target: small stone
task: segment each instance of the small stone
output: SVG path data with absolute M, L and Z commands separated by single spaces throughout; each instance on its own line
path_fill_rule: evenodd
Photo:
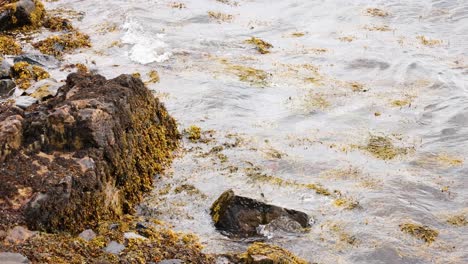
M 115 241 L 111 241 L 104 250 L 109 253 L 114 254 L 118 254 L 125 249 L 125 246 Z
M 5 60 L 0 58 L 1 63 L 0 64 L 0 79 L 6 79 L 10 78 L 11 71 L 11 67 L 12 65 Z
M 140 235 L 133 232 L 128 232 L 124 233 L 124 238 L 127 239 L 139 239 L 146 240 L 147 238 L 145 237 Z
M 61 85 L 51 78 L 41 80 L 37 82 L 30 87 L 25 91 L 26 94 L 39 100 L 56 95 Z
M 13 91 L 13 90 L 16 86 L 15 82 L 9 79 L 0 79 L 0 96 L 2 97 L 6 97 L 11 95 Z
M 166 260 L 163 260 L 157 263 L 160 264 L 183 264 L 184 262 L 182 260 L 178 259 L 170 259 Z
M 79 237 L 86 241 L 89 241 L 95 238 L 96 237 L 96 233 L 92 230 L 90 229 L 86 229 L 88 230 L 85 230 L 79 234 Z
M 23 264 L 30 263 L 30 261 L 24 256 L 18 253 L 4 252 L 0 252 L 0 263 L 3 264 Z
M 36 234 L 36 232 L 31 231 L 24 227 L 20 226 L 16 226 L 8 231 L 7 236 L 5 239 L 6 242 L 13 244 L 19 244 L 25 241 Z
M 25 109 L 33 104 L 38 102 L 39 101 L 35 98 L 30 96 L 21 96 L 15 99 L 15 105 L 21 108 Z

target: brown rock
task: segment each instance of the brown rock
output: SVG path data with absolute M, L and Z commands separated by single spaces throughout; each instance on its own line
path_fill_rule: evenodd
M 283 222 L 289 224 L 293 223 L 303 228 L 310 227 L 309 219 L 308 215 L 302 212 L 263 203 L 253 199 L 236 195 L 232 190 L 228 190 L 221 195 L 214 203 L 211 208 L 211 215 L 217 229 L 232 237 L 247 237 L 259 235 L 256 229 L 261 225 L 266 225 L 276 221 L 278 223 Z
M 10 105 L 0 105 L 0 156 L 1 160 L 0 203 L 0 214 L 5 217 L 0 218 L 0 226 L 8 227 L 14 223 L 25 223 L 31 228 L 49 231 L 66 230 L 77 233 L 85 229 L 95 227 L 99 221 L 118 218 L 125 213 L 132 213 L 134 205 L 140 201 L 143 193 L 151 189 L 154 176 L 162 171 L 166 164 L 171 163 L 172 151 L 177 147 L 179 136 L 175 122 L 168 114 L 164 107 L 140 81 L 128 75 L 122 75 L 112 80 L 108 80 L 98 75 L 71 74 L 67 80 L 67 84 L 59 89 L 57 96 L 41 104 L 33 105 L 23 111 Z

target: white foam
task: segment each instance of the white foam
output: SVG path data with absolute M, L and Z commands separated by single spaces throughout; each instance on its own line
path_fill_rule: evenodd
M 125 33 L 121 39 L 123 43 L 133 45 L 127 54 L 130 59 L 134 61 L 142 64 L 146 64 L 154 62 L 162 62 L 167 60 L 171 57 L 172 53 L 166 50 L 170 47 L 163 41 L 165 34 L 156 34 L 147 31 L 142 27 L 140 23 L 132 20 L 128 20 L 123 26 Z

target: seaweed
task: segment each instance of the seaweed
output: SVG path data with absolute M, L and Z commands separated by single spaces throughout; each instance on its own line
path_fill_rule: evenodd
M 22 53 L 22 49 L 20 44 L 16 42 L 17 41 L 13 38 L 9 36 L 5 35 L 0 35 L 0 55 L 17 55 Z
M 185 130 L 185 131 L 187 135 L 189 140 L 193 142 L 195 142 L 201 139 L 201 128 L 197 126 L 193 125 L 186 129 Z
M 404 148 L 395 147 L 390 138 L 383 136 L 379 136 L 371 135 L 366 146 L 361 146 L 359 148 L 368 152 L 378 159 L 389 160 L 393 159 L 399 155 L 407 154 L 408 150 Z
M 223 13 L 219 12 L 212 11 L 208 11 L 208 14 L 209 18 L 216 20 L 219 23 L 225 22 L 229 22 L 232 21 L 233 17 L 233 15 Z
M 439 233 L 438 231 L 433 229 L 428 226 L 414 223 L 404 223 L 399 226 L 401 231 L 405 233 L 409 234 L 419 239 L 424 241 L 429 244 L 430 244 L 435 241 L 436 238 L 438 237 Z
M 244 42 L 251 44 L 255 46 L 259 53 L 263 54 L 267 54 L 270 53 L 270 49 L 273 48 L 273 45 L 261 39 L 254 37 L 252 37 Z
M 371 16 L 378 17 L 386 17 L 390 14 L 389 13 L 381 9 L 377 8 L 367 8 L 366 11 L 367 14 Z
M 91 43 L 88 35 L 78 32 L 73 32 L 65 34 L 54 36 L 49 37 L 33 44 L 34 47 L 38 49 L 43 53 L 60 57 L 66 52 L 70 52 L 77 49 L 87 47 L 91 47 Z
M 42 68 L 38 66 L 32 66 L 26 62 L 16 62 L 11 68 L 11 77 L 15 79 L 19 87 L 23 89 L 26 89 L 30 87 L 32 81 L 37 81 L 45 79 L 50 78 L 50 74 Z

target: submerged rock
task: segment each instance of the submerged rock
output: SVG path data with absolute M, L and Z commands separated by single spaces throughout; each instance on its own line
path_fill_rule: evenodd
M 263 203 L 253 199 L 236 195 L 232 190 L 228 190 L 221 195 L 214 203 L 211 208 L 211 215 L 214 223 L 217 229 L 222 231 L 229 236 L 238 237 L 247 237 L 259 235 L 258 231 L 261 227 L 271 223 L 275 225 L 282 223 L 288 224 L 282 229 L 290 231 L 299 227 L 304 228 L 310 227 L 309 219 L 308 215 L 302 212 Z
M 240 263 L 249 264 L 307 264 L 308 262 L 296 256 L 290 252 L 278 246 L 268 244 L 264 243 L 254 243 L 249 247 L 245 253 L 240 256 Z
M 161 172 L 167 163 L 171 162 L 172 152 L 177 146 L 180 137 L 174 120 L 168 114 L 165 108 L 139 80 L 125 74 L 109 81 L 98 75 L 72 74 L 68 76 L 66 85 L 60 88 L 57 96 L 43 103 L 30 106 L 23 112 L 14 106 L 5 104 L 0 107 L 0 116 L 4 121 L 0 123 L 0 139 L 2 180 L 0 184 L 0 214 L 9 216 L 0 218 L 0 230 L 15 223 L 27 224 L 29 228 L 50 231 L 66 230 L 75 233 L 97 226 L 98 221 L 118 218 L 124 214 L 133 212 L 134 205 L 140 201 L 144 192 L 151 190 L 154 175 Z

